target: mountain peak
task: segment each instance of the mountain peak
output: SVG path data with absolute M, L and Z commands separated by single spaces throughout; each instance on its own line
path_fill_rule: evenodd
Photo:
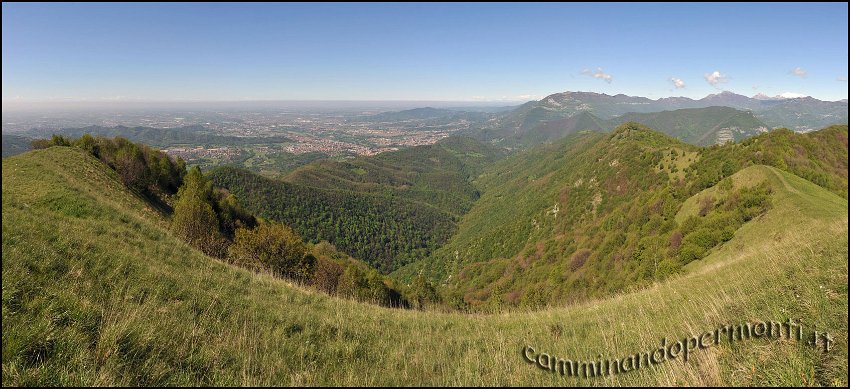
M 724 91 L 715 94 L 711 94 L 702 99 L 704 100 L 706 99 L 717 98 L 748 98 L 748 97 L 729 91 Z

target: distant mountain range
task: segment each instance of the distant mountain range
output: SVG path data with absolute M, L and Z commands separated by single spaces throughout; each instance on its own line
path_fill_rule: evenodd
M 626 121 L 633 120 L 642 122 L 670 135 L 689 142 L 702 145 L 730 140 L 728 132 L 732 131 L 731 138 L 736 140 L 768 129 L 784 127 L 800 132 L 806 132 L 835 124 L 846 124 L 848 120 L 848 106 L 846 100 L 832 102 L 818 100 L 811 97 L 789 98 L 760 95 L 749 97 L 729 92 L 713 94 L 698 100 L 682 97 L 661 98 L 656 100 L 620 94 L 614 96 L 590 92 L 564 92 L 550 95 L 543 99 L 526 103 L 512 111 L 485 122 L 473 131 L 475 137 L 510 144 L 530 144 L 553 140 L 572 132 L 588 129 L 593 130 L 610 129 Z

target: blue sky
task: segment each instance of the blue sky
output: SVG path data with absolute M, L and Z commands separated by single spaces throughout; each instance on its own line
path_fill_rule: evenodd
M 747 95 L 793 93 L 829 100 L 847 99 L 848 39 L 848 3 L 817 4 L 301 4 L 2 4 L 2 101 L 102 100 L 368 100 L 519 101 L 568 90 L 661 97 L 682 96 L 697 98 L 724 90 Z

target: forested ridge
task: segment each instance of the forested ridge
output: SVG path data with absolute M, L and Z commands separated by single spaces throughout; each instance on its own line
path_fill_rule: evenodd
M 402 280 L 424 273 L 436 284 L 444 285 L 460 307 L 490 310 L 506 306 L 541 306 L 556 302 L 578 302 L 648 285 L 673 274 L 730 240 L 740 227 L 770 209 L 775 188 L 761 173 L 748 172 L 733 179 L 729 177 L 753 165 L 767 165 L 803 177 L 847 199 L 847 126 L 835 126 L 802 135 L 781 129 L 736 143 L 700 148 L 680 142 L 637 123 L 626 123 L 611 134 L 592 132 L 576 134 L 558 143 L 530 149 L 501 161 L 483 173 L 478 181 L 483 195 L 458 226 L 458 232 L 430 258 L 399 269 L 393 276 Z M 711 188 L 711 194 L 697 195 Z

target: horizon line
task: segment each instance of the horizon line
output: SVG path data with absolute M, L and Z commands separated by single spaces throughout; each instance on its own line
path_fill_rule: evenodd
M 752 98 L 761 95 L 771 98 L 790 100 L 804 98 L 811 98 L 825 102 L 839 102 L 847 100 L 847 98 L 832 100 L 823 100 L 810 95 L 794 97 L 769 96 L 763 93 L 757 93 L 751 96 L 726 90 L 708 94 L 701 98 L 695 98 L 679 95 L 654 98 L 637 95 L 631 95 L 623 93 L 609 94 L 603 92 L 583 91 L 568 91 L 556 92 L 537 98 L 518 99 L 514 98 L 492 99 L 331 99 L 213 99 L 208 100 L 200 99 L 135 99 L 111 98 L 89 99 L 77 99 L 61 98 L 42 100 L 8 99 L 2 99 L 2 106 L 24 104 L 123 104 L 146 103 L 150 104 L 161 103 L 273 103 L 280 102 L 303 103 L 445 103 L 477 103 L 481 104 L 514 103 L 524 103 L 532 101 L 540 101 L 552 95 L 568 93 L 589 93 L 610 96 L 621 96 L 644 98 L 655 101 L 673 98 L 682 98 L 696 101 L 707 97 L 727 93 Z

